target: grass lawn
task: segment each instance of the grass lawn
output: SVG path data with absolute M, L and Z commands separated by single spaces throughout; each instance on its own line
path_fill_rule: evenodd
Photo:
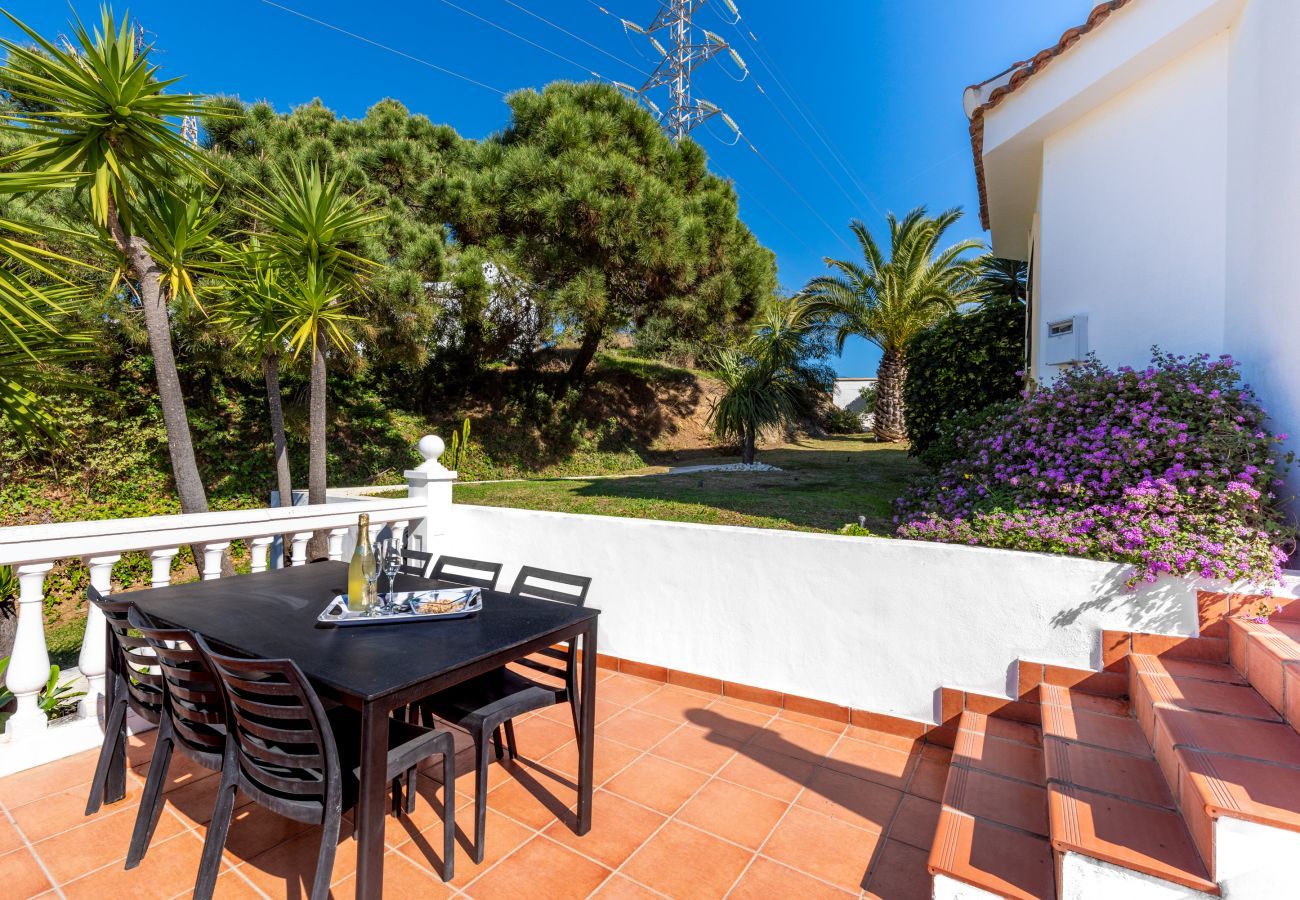
M 804 441 L 760 452 L 759 461 L 781 467 L 784 472 L 763 474 L 711 472 L 674 476 L 644 477 L 668 469 L 655 466 L 627 476 L 583 479 L 544 479 L 488 484 L 457 484 L 454 489 L 455 500 L 459 503 L 653 519 L 798 530 L 834 532 L 865 514 L 868 528 L 879 534 L 892 534 L 892 503 L 905 489 L 909 478 L 922 470 L 921 464 L 907 456 L 906 445 L 879 443 L 856 435 Z M 738 462 L 738 457 L 684 459 L 680 465 Z

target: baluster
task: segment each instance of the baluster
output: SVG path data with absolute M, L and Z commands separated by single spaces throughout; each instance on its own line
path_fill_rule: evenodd
M 151 587 L 156 588 L 165 587 L 170 584 L 170 574 L 173 560 L 179 552 L 179 548 L 161 548 L 150 551 L 151 567 Z
M 291 566 L 303 566 L 307 561 L 307 548 L 309 540 L 313 536 L 313 532 L 307 531 L 292 534 L 291 539 L 292 550 L 291 557 Z
M 391 522 L 391 532 L 393 545 L 399 548 L 405 546 L 405 535 L 410 523 L 408 520 Z
M 221 575 L 222 560 L 225 550 L 230 546 L 230 542 L 215 542 L 204 545 L 203 551 L 204 559 L 202 580 L 206 581 L 219 579 Z
M 331 561 L 340 561 L 342 558 L 342 546 L 344 537 L 348 534 L 349 528 L 345 527 L 331 530 L 328 535 L 328 556 Z
M 79 668 L 88 681 L 87 693 L 79 702 L 79 714 L 85 718 L 98 717 L 99 698 L 103 696 L 106 668 L 106 622 L 102 612 L 96 605 L 88 603 L 88 614 L 78 661 Z M 111 575 L 113 565 L 122 557 L 118 554 L 90 558 L 86 560 L 90 573 L 90 584 L 104 596 L 108 596 L 112 589 Z
M 251 572 L 257 573 L 266 571 L 268 567 L 268 551 L 274 539 L 272 535 L 252 538 L 250 542 Z
M 48 725 L 46 714 L 38 705 L 38 694 L 48 680 L 50 665 L 44 632 L 43 587 L 45 577 L 52 567 L 52 562 L 19 564 L 15 569 L 19 580 L 18 619 L 13 648 L 5 677 L 6 686 L 16 696 L 16 710 L 5 725 L 5 733 L 14 741 L 38 735 Z

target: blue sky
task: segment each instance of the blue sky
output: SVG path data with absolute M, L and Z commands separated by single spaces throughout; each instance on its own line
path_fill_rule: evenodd
M 724 126 L 696 132 L 715 171 L 737 182 L 742 217 L 778 258 L 782 285 L 792 290 L 826 269 L 821 258 L 855 256 L 846 222 L 859 217 L 881 229 L 885 213 L 924 204 L 935 210 L 959 205 L 967 211 L 951 237 L 981 237 L 961 90 L 1054 42 L 1065 29 L 1084 20 L 1094 0 L 823 0 L 811 4 L 776 0 L 735 0 L 743 18 L 734 26 L 722 0 L 712 0 L 696 13 L 696 26 L 714 31 L 733 44 L 751 69 L 748 79 L 736 83 L 730 61 L 715 61 L 695 74 L 695 94 L 726 109 L 758 151 L 738 142 Z M 503 127 L 508 111 L 499 93 L 565 79 L 606 78 L 640 85 L 655 53 L 644 38 L 625 32 L 619 17 L 648 24 L 660 4 L 655 0 L 544 0 L 223 0 L 219 3 L 136 0 L 129 10 L 152 34 L 166 75 L 185 75 L 184 89 L 267 100 L 284 110 L 318 97 L 343 115 L 359 115 L 381 98 L 392 97 L 473 139 Z M 48 36 L 66 28 L 70 5 L 57 0 L 0 0 L 0 4 Z M 835 366 L 844 375 L 873 375 L 880 353 L 864 341 L 853 341 Z M 407 58 L 301 18 L 276 6 L 288 7 L 417 59 Z M 75 0 L 70 4 L 87 22 L 97 17 L 98 0 Z M 454 71 L 487 87 L 443 73 L 424 63 Z M 0 35 L 17 38 L 17 30 L 5 22 Z

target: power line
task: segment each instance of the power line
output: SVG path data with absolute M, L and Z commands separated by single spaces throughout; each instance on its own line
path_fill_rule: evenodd
M 528 38 L 518 34 L 488 19 L 462 7 L 448 0 L 440 0 L 443 4 L 519 40 L 569 64 L 582 69 L 595 78 L 602 81 L 611 81 L 590 68 L 548 48 Z
M 834 228 L 821 214 L 815 206 L 805 198 L 777 167 L 761 152 L 747 136 L 742 135 L 742 139 L 746 144 L 777 177 L 812 213 L 840 243 L 852 252 L 854 248 L 847 242 L 838 229 Z
M 264 4 L 275 8 L 380 49 L 471 84 L 494 92 L 502 96 L 506 95 L 505 91 L 424 59 L 394 48 L 294 9 L 271 0 L 259 0 Z
M 634 70 L 643 75 L 650 75 L 646 70 L 608 51 L 596 44 L 568 30 L 539 14 L 534 12 L 511 0 L 502 0 L 507 4 L 561 32 L 569 37 L 582 43 L 596 50 L 606 56 Z
M 779 216 L 775 213 L 755 195 L 746 189 L 733 177 L 726 172 L 715 159 L 711 161 L 711 168 L 724 178 L 728 180 L 737 192 L 755 205 L 773 221 L 781 227 L 807 250 L 815 256 L 817 252 L 803 237 L 790 226 L 784 217 Z

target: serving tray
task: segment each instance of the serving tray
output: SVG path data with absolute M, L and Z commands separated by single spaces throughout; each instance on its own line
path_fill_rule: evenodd
M 390 612 L 377 607 L 369 615 L 364 611 L 352 611 L 347 608 L 347 595 L 337 595 L 317 617 L 318 623 L 339 626 L 361 626 L 465 618 L 482 610 L 481 590 L 476 587 L 460 587 L 402 592 L 380 595 L 384 598 L 392 597 L 394 607 Z M 446 612 L 417 613 L 419 602 L 429 600 L 455 600 L 461 605 Z

